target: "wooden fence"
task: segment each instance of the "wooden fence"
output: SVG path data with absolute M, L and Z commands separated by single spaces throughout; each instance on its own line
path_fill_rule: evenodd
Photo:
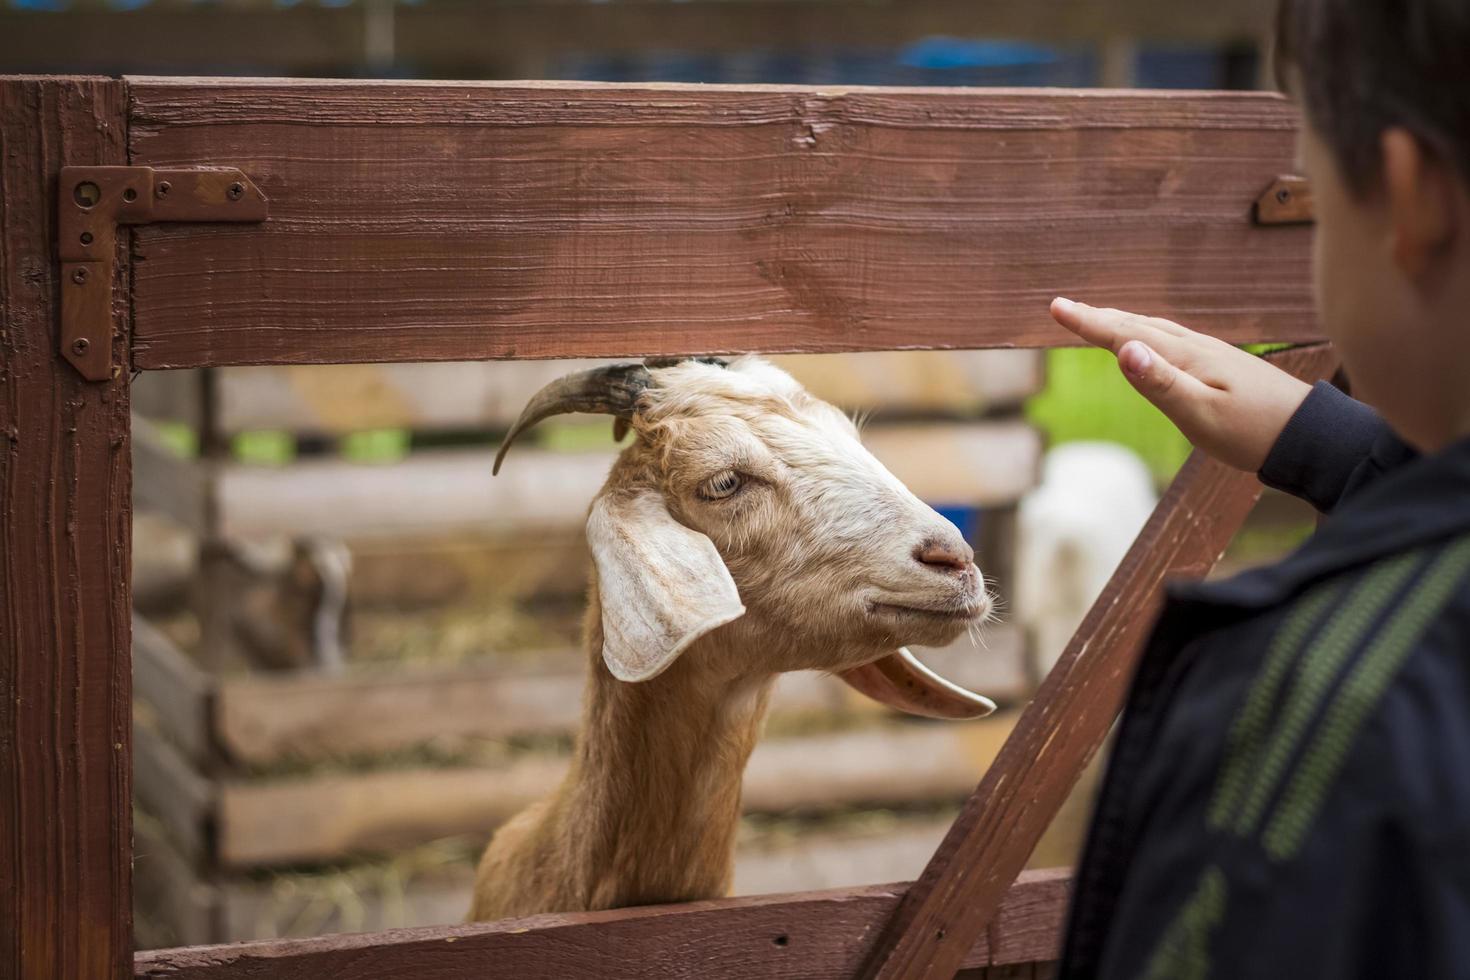
M 1252 203 L 1290 164 L 1296 119 L 1274 96 L 1200 93 L 392 84 L 30 78 L 0 80 L 0 267 L 3 296 L 0 426 L 8 437 L 0 490 L 0 936 L 0 972 L 19 977 L 414 977 L 487 976 L 938 977 L 1055 959 L 1067 877 L 1017 871 L 1112 722 L 1164 576 L 1208 570 L 1261 490 L 1256 480 L 1195 456 L 1183 470 L 917 883 L 132 956 L 129 380 L 135 370 L 222 365 L 1053 345 L 1065 339 L 1044 314 L 1056 292 L 1170 316 L 1236 341 L 1318 342 L 1310 310 L 1308 229 L 1254 223 Z M 265 223 L 145 223 L 163 180 L 192 195 L 157 216 L 231 218 L 230 203 L 269 198 Z M 1328 375 L 1334 356 L 1318 343 L 1277 356 L 1302 378 Z M 108 213 L 143 224 L 102 237 L 75 224 Z M 80 173 L 61 182 L 62 166 L 159 168 Z M 193 174 L 197 167 L 238 168 L 240 177 Z

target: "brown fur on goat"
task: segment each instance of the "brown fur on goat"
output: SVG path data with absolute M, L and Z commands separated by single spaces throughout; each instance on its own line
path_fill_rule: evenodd
M 501 827 L 481 857 L 471 919 L 710 898 L 726 893 L 731 879 L 743 768 L 758 736 L 774 676 L 785 670 L 810 669 L 862 673 L 891 657 L 903 643 L 946 643 L 989 614 L 990 603 L 969 548 L 953 527 L 919 501 L 863 448 L 850 421 L 762 360 L 746 359 L 729 368 L 692 361 L 618 377 L 620 399 L 635 380 L 636 410 L 620 415 L 637 433 L 592 505 L 587 528 L 595 566 L 585 631 L 591 675 L 573 763 L 560 788 Z M 969 714 L 985 713 L 987 702 L 931 677 L 902 678 L 898 688 L 931 688 Z M 889 671 L 854 685 L 887 700 Z

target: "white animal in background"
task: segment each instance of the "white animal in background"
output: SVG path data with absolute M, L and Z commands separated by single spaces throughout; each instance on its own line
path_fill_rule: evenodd
M 1119 444 L 1103 442 L 1075 442 L 1061 445 L 1046 453 L 1039 485 L 1023 499 L 1019 509 L 1014 615 L 1028 633 L 1035 679 L 1039 681 L 1052 667 L 1153 510 L 1157 497 L 1149 470 L 1137 454 Z
M 724 895 L 730 886 L 743 771 L 761 726 L 773 680 L 780 672 L 813 668 L 837 673 L 856 688 L 892 706 L 936 717 L 977 717 L 995 706 L 929 672 L 901 647 L 907 643 L 944 645 L 989 616 L 991 604 L 971 550 L 955 527 L 918 499 L 863 448 L 851 420 L 763 360 L 747 358 L 728 365 L 708 360 L 616 365 L 563 378 L 535 395 L 504 441 L 501 457 L 520 431 L 557 412 L 602 412 L 616 417 L 615 431 L 636 434 L 591 505 L 586 531 L 595 566 L 584 632 L 591 674 L 570 774 L 556 792 L 500 827 L 481 858 L 471 919 L 691 900 Z

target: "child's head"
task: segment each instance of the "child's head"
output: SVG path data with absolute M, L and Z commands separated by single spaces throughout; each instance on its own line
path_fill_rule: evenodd
M 1470 433 L 1470 72 L 1470 0 L 1282 0 L 1278 25 L 1278 73 L 1304 106 L 1307 121 L 1300 151 L 1315 194 L 1317 220 L 1315 270 L 1318 306 L 1325 328 L 1340 349 L 1357 393 L 1379 408 L 1404 436 L 1428 449 Z

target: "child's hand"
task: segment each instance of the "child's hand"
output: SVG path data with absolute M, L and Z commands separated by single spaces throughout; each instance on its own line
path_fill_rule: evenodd
M 1111 309 L 1095 308 L 1058 297 L 1050 304 L 1054 320 L 1089 343 L 1115 352 L 1123 373 L 1136 389 L 1168 416 L 1193 444 L 1231 466 L 1250 471 L 1258 471 L 1283 428 L 1310 391 L 1310 386 L 1256 357 L 1226 343 L 1168 321 Z

